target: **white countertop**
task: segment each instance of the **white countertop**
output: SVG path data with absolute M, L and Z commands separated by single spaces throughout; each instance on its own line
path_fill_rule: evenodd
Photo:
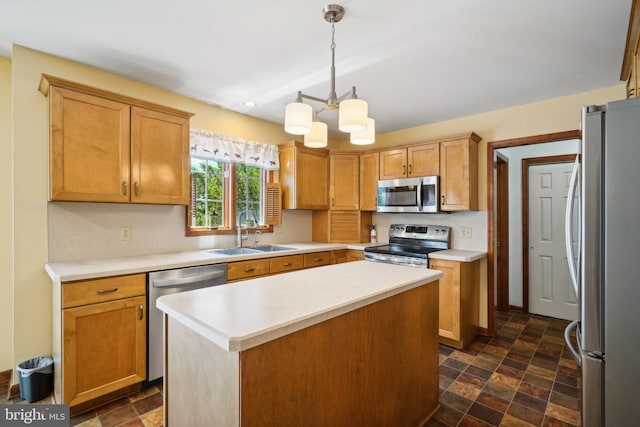
M 429 259 L 438 259 L 454 261 L 466 262 L 470 262 L 481 259 L 487 256 L 486 252 L 477 251 L 461 250 L 452 249 L 446 250 L 433 252 L 429 254 Z
M 198 250 L 174 253 L 144 255 L 114 258 L 79 261 L 53 262 L 45 265 L 45 269 L 50 277 L 55 282 L 63 282 L 138 273 L 193 266 L 222 263 L 251 259 L 257 259 L 329 250 L 350 249 L 363 250 L 367 246 L 372 246 L 366 243 L 348 244 L 314 243 L 305 243 L 277 244 L 294 248 L 293 250 L 273 252 L 266 252 L 262 254 L 240 255 L 218 255 L 209 253 L 204 250 Z
M 439 279 L 443 275 L 439 271 L 364 261 L 358 261 L 304 270 L 163 296 L 157 300 L 157 307 L 180 322 L 228 351 L 241 351 L 289 334 L 391 296 Z

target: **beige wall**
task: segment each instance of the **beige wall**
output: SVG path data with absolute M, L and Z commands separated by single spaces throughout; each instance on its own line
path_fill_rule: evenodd
M 0 56 L 0 372 L 10 369 L 12 363 L 13 341 L 12 335 L 13 325 L 13 292 L 12 285 L 13 279 L 12 242 L 12 136 L 11 105 L 12 101 L 11 92 L 11 60 Z

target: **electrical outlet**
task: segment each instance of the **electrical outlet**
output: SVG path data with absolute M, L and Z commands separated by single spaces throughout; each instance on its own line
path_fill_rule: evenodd
M 472 228 L 468 227 L 461 227 L 461 237 L 465 239 L 470 239 L 472 236 Z
M 123 241 L 129 241 L 131 238 L 131 228 L 129 227 L 121 227 L 120 230 L 120 240 Z

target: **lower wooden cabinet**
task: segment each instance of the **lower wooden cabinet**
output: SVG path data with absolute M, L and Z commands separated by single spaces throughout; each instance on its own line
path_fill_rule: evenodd
M 479 319 L 479 260 L 471 262 L 463 262 L 433 259 L 429 259 L 429 268 L 441 271 L 443 275 L 439 282 L 439 328 L 440 342 L 444 344 L 459 348 L 463 348 L 472 342 L 477 334 Z
M 270 258 L 269 261 L 269 273 L 272 274 L 284 273 L 285 272 L 292 271 L 304 268 L 304 257 L 301 253 L 297 255 L 293 255 Z
M 350 262 L 364 260 L 364 251 L 360 250 L 358 250 L 348 249 L 346 255 L 346 262 Z
M 269 259 L 261 259 L 257 260 L 252 260 L 232 262 L 228 263 L 228 270 L 227 274 L 228 282 L 231 282 L 239 280 L 244 280 L 261 276 L 268 275 L 269 273 Z
M 304 254 L 304 268 L 309 268 L 322 266 L 332 264 L 333 262 L 333 256 L 331 251 L 326 251 L 324 252 L 317 252 L 306 254 Z
M 146 378 L 146 280 L 145 273 L 111 278 L 63 283 L 61 295 L 54 295 L 59 301 L 53 305 L 62 308 L 54 313 L 54 333 L 55 393 L 57 402 L 71 405 L 71 413 L 81 412 L 82 408 L 87 408 L 111 399 L 119 393 L 123 395 L 133 392 L 132 387 L 139 386 Z

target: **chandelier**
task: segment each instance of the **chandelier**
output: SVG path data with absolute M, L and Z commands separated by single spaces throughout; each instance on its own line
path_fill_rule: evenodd
M 285 112 L 285 122 L 284 127 L 286 132 L 295 135 L 304 135 L 304 146 L 316 148 L 327 146 L 327 124 L 319 121 L 319 115 L 327 110 L 338 110 L 339 116 L 339 130 L 346 133 L 350 133 L 350 142 L 359 145 L 373 144 L 375 137 L 375 120 L 368 117 L 368 104 L 363 100 L 357 98 L 355 85 L 350 91 L 339 97 L 336 96 L 335 87 L 335 23 L 339 22 L 344 16 L 345 11 L 342 6 L 332 4 L 326 6 L 323 10 L 324 19 L 331 24 L 331 71 L 330 80 L 331 84 L 328 98 L 324 99 L 308 95 L 298 91 L 295 101 L 286 105 Z M 304 103 L 303 99 L 323 104 L 321 109 L 314 111 L 311 105 Z

